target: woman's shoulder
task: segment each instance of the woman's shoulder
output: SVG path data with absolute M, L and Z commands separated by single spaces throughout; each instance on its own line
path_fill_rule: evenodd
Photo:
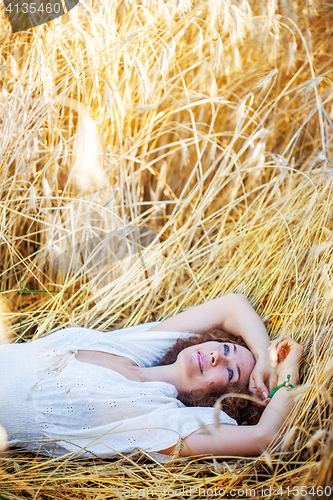
M 52 333 L 35 341 L 40 343 L 40 347 L 43 351 L 48 350 L 56 350 L 60 355 L 60 351 L 66 352 L 70 349 L 88 349 L 101 351 L 127 357 L 142 367 L 155 365 L 162 358 L 164 354 L 175 342 L 180 337 L 185 337 L 192 334 L 182 332 L 152 331 L 150 328 L 160 322 L 151 322 L 108 331 L 102 331 L 78 326 L 65 328 Z

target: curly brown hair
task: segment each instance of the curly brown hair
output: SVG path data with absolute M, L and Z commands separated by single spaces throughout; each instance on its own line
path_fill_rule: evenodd
M 219 325 L 215 325 L 208 331 L 201 334 L 197 334 L 185 339 L 179 338 L 175 343 L 165 354 L 158 364 L 159 366 L 164 365 L 173 364 L 177 359 L 178 354 L 184 349 L 190 346 L 210 341 L 226 342 L 236 344 L 248 348 L 245 342 L 239 337 L 237 337 L 223 330 Z M 225 397 L 221 402 L 221 410 L 237 421 L 238 425 L 253 425 L 257 424 L 264 409 L 264 406 L 244 398 L 231 396 L 232 397 Z M 186 406 L 213 407 L 219 397 L 222 395 L 233 393 L 250 395 L 249 389 L 245 386 L 240 386 L 234 383 L 231 383 L 225 386 L 217 388 L 208 388 L 208 391 L 198 390 L 187 392 L 185 391 L 179 392 L 177 398 Z

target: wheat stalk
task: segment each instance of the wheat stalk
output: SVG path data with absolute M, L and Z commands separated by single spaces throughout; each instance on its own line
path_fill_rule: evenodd
M 287 334 L 306 346 L 298 403 L 281 431 L 281 436 L 260 459 L 198 458 L 166 464 L 146 455 L 120 456 L 112 461 L 55 459 L 11 451 L 1 457 L 1 495 L 15 499 L 28 494 L 34 498 L 124 498 L 123 483 L 134 489 L 160 486 L 171 489 L 180 483 L 200 499 L 199 488 L 271 487 L 273 495 L 290 484 L 331 485 L 332 442 L 324 432 L 332 432 L 331 397 L 333 388 L 332 367 L 332 184 L 330 151 L 332 136 L 331 37 L 332 14 L 326 1 L 266 2 L 225 0 L 210 2 L 142 2 L 94 2 L 76 6 L 63 17 L 14 36 L 2 11 L 0 170 L 1 294 L 10 306 L 16 340 L 25 341 L 73 324 L 105 330 L 166 318 L 185 308 L 231 291 L 243 291 L 262 316 L 272 338 Z M 109 236 L 124 228 L 153 227 L 157 239 L 143 250 L 145 270 L 137 263 L 105 273 L 98 252 Z M 61 255 L 67 266 L 65 273 L 54 264 Z M 75 245 L 81 245 L 80 259 L 75 258 Z M 92 251 L 86 241 L 95 241 Z

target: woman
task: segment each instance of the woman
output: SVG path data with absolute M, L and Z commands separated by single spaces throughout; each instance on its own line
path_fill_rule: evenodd
M 209 454 L 250 456 L 260 454 L 272 440 L 289 412 L 292 401 L 291 393 L 284 388 L 277 391 L 257 424 L 237 426 L 237 422 L 223 411 L 219 412 L 220 425 L 216 426 L 216 417 L 214 408 L 184 406 L 199 395 L 221 394 L 230 383 L 234 387 L 248 385 L 253 394 L 267 400 L 269 368 L 267 352 L 269 341 L 265 326 L 243 295 L 230 294 L 198 306 L 193 307 L 167 320 L 110 332 L 101 332 L 80 328 L 69 328 L 29 343 L 0 346 L 1 411 L 0 421 L 8 432 L 9 442 L 46 455 L 60 456 L 73 452 L 73 456 L 110 456 L 140 448 L 150 452 L 173 453 L 182 437 L 182 447 L 179 451 L 180 456 Z M 277 372 L 278 384 L 290 373 L 292 384 L 298 383 L 298 366 L 301 354 L 301 348 L 290 339 L 271 346 L 280 357 Z M 250 351 L 241 344 L 215 340 L 193 345 L 193 333 L 199 339 L 215 325 L 244 340 Z M 191 344 L 179 352 L 174 361 L 169 363 L 162 359 L 166 351 L 173 356 L 182 341 Z M 206 427 L 203 433 L 202 422 Z

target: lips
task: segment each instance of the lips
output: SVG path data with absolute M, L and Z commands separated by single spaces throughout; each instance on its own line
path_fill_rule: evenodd
M 199 366 L 201 373 L 203 373 L 203 371 L 205 363 L 205 357 L 203 353 L 199 351 L 197 354 Z

